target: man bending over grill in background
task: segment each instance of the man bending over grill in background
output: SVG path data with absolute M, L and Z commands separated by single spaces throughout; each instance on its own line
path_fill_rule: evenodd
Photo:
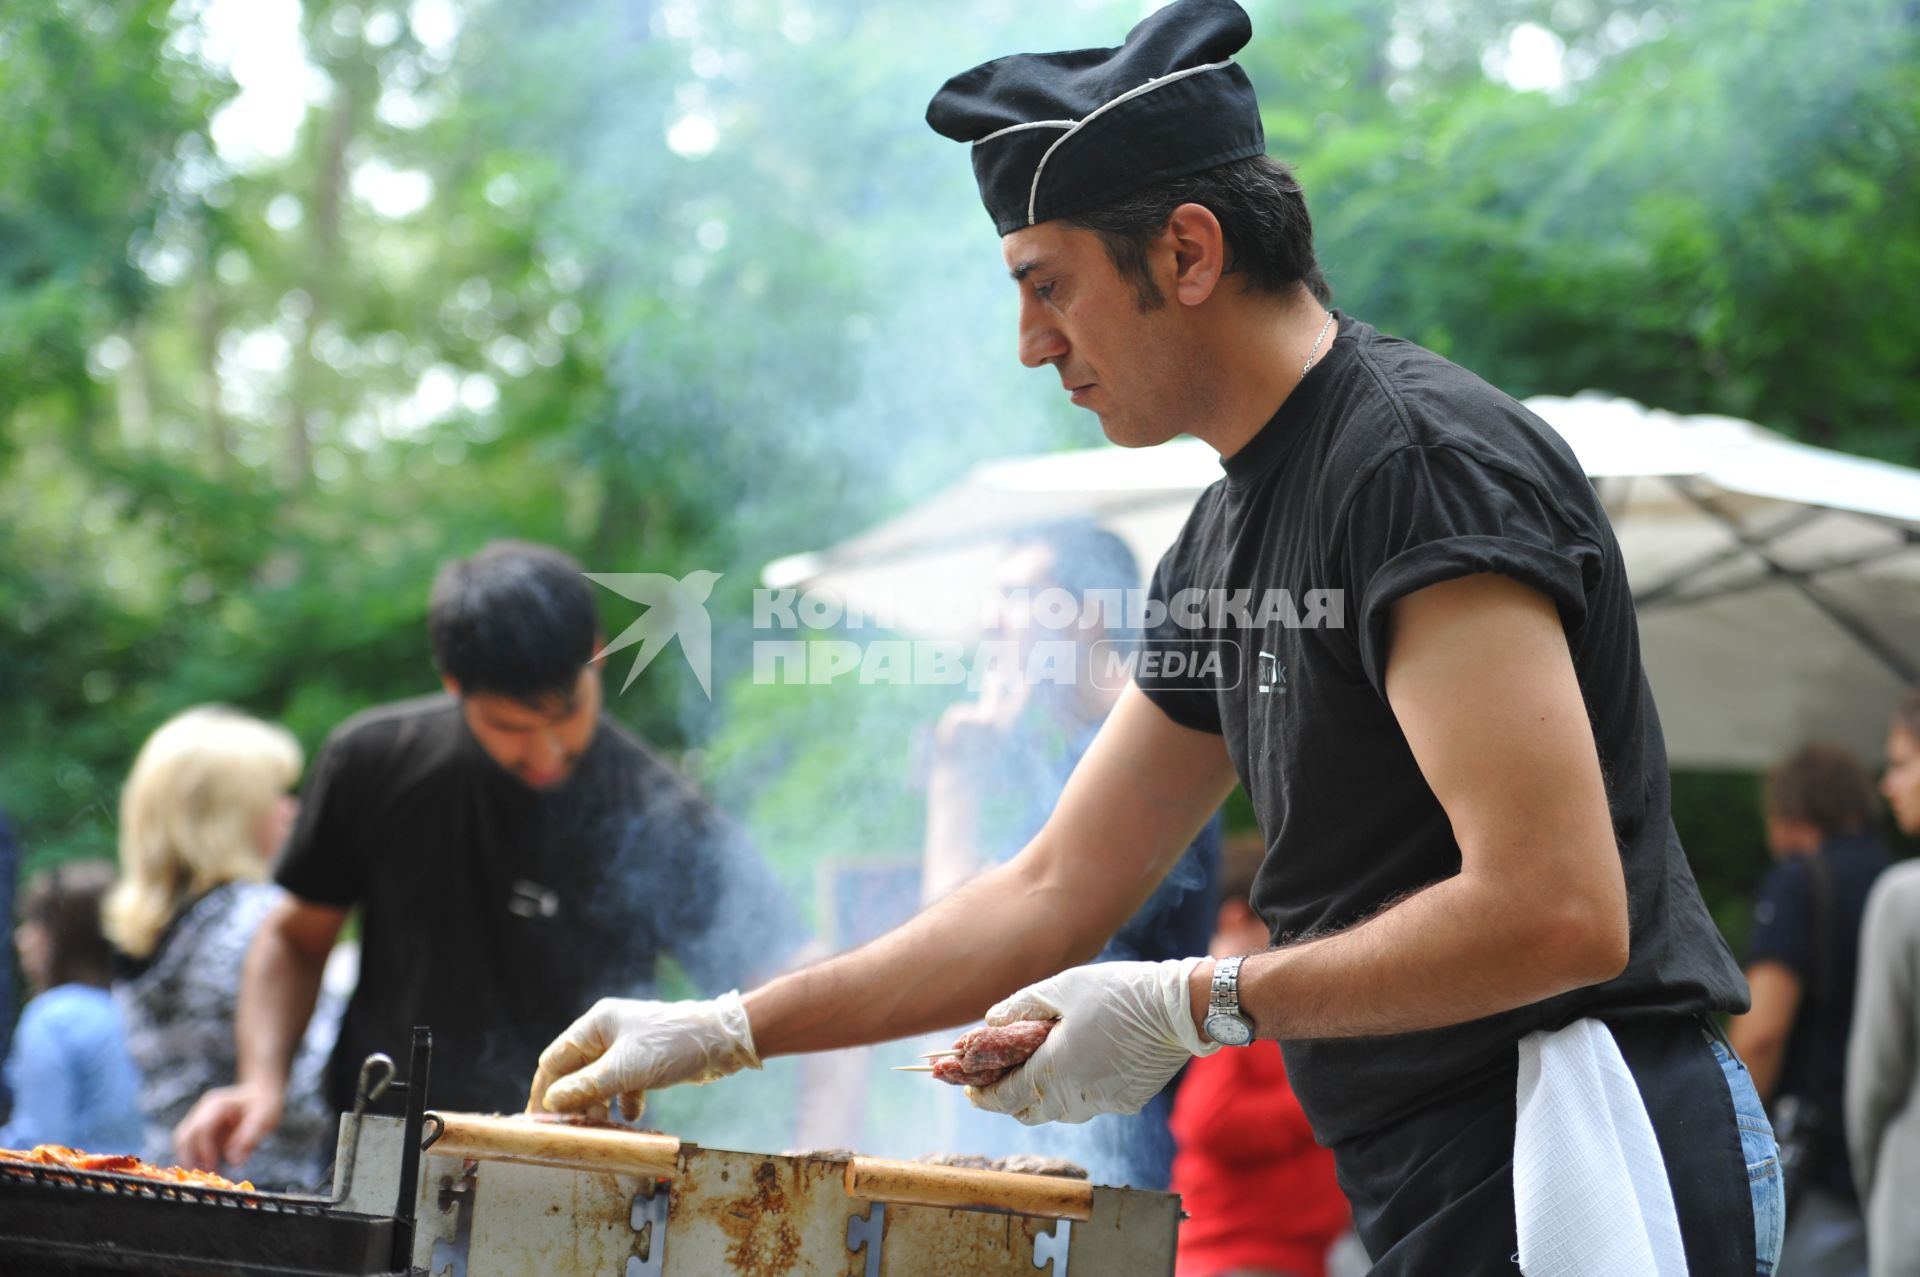
M 281 1117 L 290 1060 L 313 1008 L 325 961 L 351 910 L 360 909 L 360 972 L 326 1076 L 327 1099 L 338 1110 L 348 1109 L 362 1059 L 378 1050 L 404 1062 L 413 1024 L 429 1024 L 435 1036 L 431 1102 L 449 1110 L 512 1111 L 524 1100 L 524 1062 L 564 1026 L 574 1007 L 608 993 L 650 989 L 661 954 L 670 952 L 703 991 L 727 989 L 776 970 L 805 938 L 791 906 L 768 868 L 669 765 L 605 713 L 595 652 L 602 642 L 594 597 L 576 562 L 550 547 L 500 541 L 442 569 L 432 591 L 427 628 L 444 693 L 367 710 L 335 729 L 312 770 L 297 824 L 274 873 L 289 895 L 262 924 L 248 954 L 236 1017 L 237 1083 L 205 1094 L 175 1133 L 181 1160 L 200 1167 L 241 1164 Z
M 1226 473 L 1201 498 L 1154 578 L 1166 652 L 1210 658 L 1188 679 L 1144 660 L 1042 829 L 1022 851 L 864 948 L 718 1003 L 601 1003 L 542 1055 L 530 1101 L 563 1110 L 757 1064 L 761 1057 L 917 1034 L 972 1018 L 1058 1021 L 1029 1060 L 973 1098 L 1031 1124 L 1137 1109 L 1193 1056 L 1278 1038 L 1293 1088 L 1335 1162 L 1377 1275 L 1499 1277 L 1522 1273 L 1770 1274 L 1780 1243 L 1775 1143 L 1748 1076 L 1717 1035 L 1714 1014 L 1746 1007 L 1745 982 L 1703 903 L 1669 818 L 1667 764 L 1620 550 L 1593 489 L 1562 439 L 1510 397 L 1435 355 L 1330 309 L 1299 185 L 1265 153 L 1258 104 L 1233 56 L 1252 35 L 1246 15 L 1227 0 L 1179 0 L 1142 21 L 1121 48 L 1003 57 L 949 80 L 928 110 L 937 131 L 971 144 L 975 172 L 1020 296 L 1019 356 L 1052 370 L 1116 443 L 1147 447 L 1189 433 L 1216 448 Z M 1244 958 L 1084 964 L 1150 893 L 1239 779 L 1268 845 L 1252 898 L 1277 947 Z

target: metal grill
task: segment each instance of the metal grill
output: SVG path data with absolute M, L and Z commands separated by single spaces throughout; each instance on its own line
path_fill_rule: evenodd
M 0 1274 L 10 1277 L 127 1277 L 383 1277 L 406 1272 L 413 1239 L 413 1206 L 430 1046 L 426 1031 L 416 1029 L 403 1146 L 411 1146 L 413 1157 L 402 1157 L 395 1210 L 381 1203 L 359 1210 L 342 1209 L 345 1194 L 336 1199 L 240 1191 L 104 1171 L 88 1171 L 50 1164 L 0 1160 Z M 376 1061 L 369 1061 L 351 1123 L 358 1124 L 369 1097 L 367 1082 Z M 377 1057 L 388 1070 L 380 1086 L 392 1085 L 392 1061 Z M 351 1158 L 343 1166 L 345 1182 L 352 1182 Z
M 322 1201 L 167 1183 L 108 1173 L 70 1171 L 51 1166 L 9 1165 L 0 1170 L 0 1269 L 10 1273 L 134 1273 L 220 1277 L 332 1277 L 389 1273 L 394 1242 L 394 1219 L 335 1211 Z
M 324 1199 L 283 1196 L 243 1190 L 218 1188 L 111 1172 L 78 1170 L 70 1167 L 0 1158 L 0 1182 L 48 1187 L 55 1189 L 260 1210 L 313 1215 L 324 1213 Z

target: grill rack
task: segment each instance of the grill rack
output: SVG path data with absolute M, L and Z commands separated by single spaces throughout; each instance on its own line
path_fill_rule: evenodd
M 78 1191 L 305 1215 L 324 1215 L 327 1205 L 326 1199 L 207 1186 L 115 1172 L 89 1171 L 56 1165 L 0 1158 L 0 1181 L 55 1187 L 64 1191 Z
M 148 1180 L 135 1176 L 19 1163 L 0 1165 L 0 1270 L 7 1273 L 219 1275 L 225 1277 L 262 1277 L 266 1274 L 339 1277 L 391 1272 L 396 1223 L 393 1218 L 341 1212 L 321 1199 L 244 1192 Z
M 430 1034 L 416 1028 L 406 1093 L 408 1103 L 398 1197 L 392 1214 L 344 1210 L 339 1199 L 225 1189 L 100 1170 L 0 1159 L 0 1273 L 13 1277 L 357 1277 L 409 1273 L 414 1225 L 413 1202 L 430 1058 Z M 364 1091 L 349 1119 L 357 1123 L 366 1102 Z M 350 1161 L 341 1167 L 349 1183 L 353 1172 Z

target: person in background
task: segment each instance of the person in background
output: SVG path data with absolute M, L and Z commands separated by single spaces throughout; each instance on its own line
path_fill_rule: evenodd
M 1867 902 L 1859 955 L 1859 984 L 1849 1046 L 1846 1086 L 1846 1127 L 1857 1188 L 1864 1203 L 1870 1277 L 1920 1277 L 1920 1114 L 1920 862 L 1910 861 L 1891 867 L 1877 882 Z M 1897 707 L 1887 738 L 1887 766 L 1880 788 L 1902 833 L 1920 836 L 1920 691 L 1915 691 Z
M 1094 665 L 1099 651 L 1128 637 L 1111 629 L 1096 604 L 1142 588 L 1137 560 L 1120 537 L 1085 520 L 1035 527 L 1012 540 L 996 579 L 997 618 L 986 637 L 1017 658 L 992 667 L 978 699 L 950 705 L 933 734 L 928 757 L 922 900 L 929 905 L 981 871 L 1010 859 L 1041 829 L 1073 770 L 1119 698 L 1126 677 L 1102 678 Z M 1020 1152 L 1062 1157 L 1085 1165 L 1095 1182 L 1151 1189 L 1166 1188 L 1175 1145 L 1168 1127 L 1175 1088 L 1171 1083 L 1135 1114 L 1102 1114 L 1081 1125 L 1022 1126 L 973 1107 L 959 1091 L 942 1088 L 935 1099 L 939 1146 L 996 1157 Z M 1177 959 L 1205 952 L 1211 936 L 1220 857 L 1221 821 L 1211 820 L 1144 904 L 1103 947 L 1095 961 Z M 1074 604 L 1073 615 L 1059 628 L 1048 628 L 1035 604 L 1046 591 L 1064 591 Z M 1058 678 L 1031 679 L 1033 670 L 1050 671 Z
M 14 895 L 17 883 L 18 862 L 16 845 L 4 813 L 0 810 L 0 918 L 12 918 L 14 914 Z M 9 1049 L 15 1020 L 14 1009 L 15 978 L 12 945 L 0 946 L 0 1060 L 4 1060 Z M 4 1078 L 4 1071 L 0 1069 L 0 1122 L 4 1122 L 11 1111 L 11 1094 Z
M 1870 774 L 1842 745 L 1807 744 L 1766 774 L 1763 795 L 1768 841 L 1776 863 L 1759 889 L 1746 968 L 1753 999 L 1750 1012 L 1733 1018 L 1727 1031 L 1782 1133 L 1782 1158 L 1788 1169 L 1788 1224 L 1777 1277 L 1813 1274 L 1830 1277 L 1865 1271 L 1865 1235 L 1844 1140 L 1843 1098 L 1848 1031 L 1853 1011 L 1861 920 L 1870 888 L 1891 862 L 1877 833 L 1878 807 Z
M 41 1144 L 58 1144 L 97 1154 L 131 1154 L 139 1148 L 138 1078 L 128 1053 L 119 1013 L 108 990 L 113 955 L 100 927 L 101 902 L 113 880 L 111 865 L 83 860 L 34 874 L 22 893 L 19 923 L 14 938 L 23 974 L 33 995 L 20 1017 L 5 1065 L 15 1104 L 8 1123 L 0 1131 L 0 1148 L 22 1150 Z
M 269 864 L 285 840 L 298 806 L 289 792 L 301 773 L 302 751 L 290 732 L 222 706 L 189 708 L 160 726 L 141 748 L 121 794 L 119 851 L 122 876 L 104 904 L 104 929 L 123 955 L 113 988 L 125 1019 L 129 1049 L 141 1073 L 142 1157 L 162 1165 L 172 1159 L 172 1130 L 203 1092 L 236 1079 L 234 1020 L 245 955 L 257 931 L 285 894 L 266 880 Z M 305 1044 L 296 1057 L 281 1125 L 245 1162 L 226 1171 L 264 1187 L 306 1189 L 316 1186 L 324 1166 L 333 1116 L 320 1095 L 321 1073 L 339 1021 L 340 1002 L 324 993 Z
M 376 1051 L 405 1062 L 414 1025 L 433 1030 L 432 1097 L 437 1108 L 483 1112 L 512 1111 L 524 1103 L 526 1068 L 582 1001 L 652 989 L 661 957 L 670 953 L 698 988 L 715 994 L 776 970 L 807 938 L 785 891 L 768 866 L 681 774 L 606 713 L 597 654 L 602 641 L 595 597 L 577 562 L 551 547 L 502 540 L 444 566 L 432 586 L 426 627 L 442 693 L 369 709 L 335 729 L 309 774 L 300 813 L 273 876 L 287 894 L 259 927 L 247 956 L 235 1020 L 238 1081 L 204 1094 L 174 1133 L 179 1156 L 190 1165 L 240 1164 L 282 1119 L 290 1071 L 332 947 L 352 909 L 361 911 L 360 970 L 327 1070 L 325 1095 L 337 1112 L 350 1108 L 362 1060 Z
M 1288 1084 L 1279 1043 L 1258 1040 L 1245 1050 L 1221 1052 L 1190 1063 L 1174 1100 L 1171 1126 L 1178 1150 L 1173 1162 L 1171 1190 L 1179 1195 L 1188 1218 L 1179 1229 L 1176 1277 L 1327 1277 L 1329 1249 L 1350 1229 L 1351 1213 L 1336 1181 L 1333 1153 L 1316 1143 L 1309 1121 Z M 1229 845 L 1210 953 L 1217 957 L 1261 951 L 1269 945 L 1270 929 L 1253 908 L 1249 897 L 1266 847 L 1257 836 Z

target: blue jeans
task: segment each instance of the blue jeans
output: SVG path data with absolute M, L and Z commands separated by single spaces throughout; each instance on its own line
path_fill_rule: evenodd
M 1717 1039 L 1709 1043 L 1728 1081 L 1749 1181 L 1756 1234 L 1756 1277 L 1772 1277 L 1782 1250 L 1785 1222 L 1784 1189 L 1775 1135 L 1744 1064 Z

